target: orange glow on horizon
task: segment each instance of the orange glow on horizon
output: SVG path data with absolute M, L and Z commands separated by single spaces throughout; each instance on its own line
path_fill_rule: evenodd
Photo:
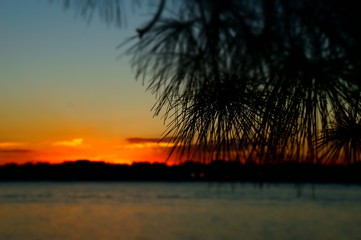
M 82 137 L 78 137 L 66 140 L 26 143 L 20 142 L 0 142 L 0 165 L 11 163 L 21 164 L 28 163 L 34 163 L 41 162 L 53 164 L 60 163 L 67 161 L 87 160 L 92 161 L 102 161 L 107 163 L 122 164 L 131 164 L 137 162 L 147 162 L 152 163 L 159 162 L 172 164 L 172 160 L 168 158 L 168 149 L 173 146 L 173 143 L 148 141 L 145 137 L 141 142 L 134 142 L 124 141 L 120 143 L 109 140 L 90 139 L 86 139 Z

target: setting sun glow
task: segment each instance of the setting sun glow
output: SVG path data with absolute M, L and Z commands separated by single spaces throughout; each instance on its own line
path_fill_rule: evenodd
M 0 28 L 2 32 L 0 40 L 0 110 L 1 114 L 0 135 L 0 166 L 8 163 L 45 162 L 55 163 L 84 159 L 114 163 L 151 162 L 164 162 L 167 158 L 167 151 L 172 145 L 167 142 L 160 142 L 161 134 L 164 130 L 163 122 L 158 118 L 154 118 L 151 110 L 155 99 L 140 83 L 136 81 L 127 57 L 116 58 L 124 51 L 115 49 L 122 41 L 135 34 L 135 25 L 120 29 L 110 27 L 95 18 L 90 25 L 81 18 L 74 18 L 73 12 L 64 11 L 60 5 L 46 1 L 21 1 L 21 8 L 18 1 L 6 1 L 1 3 L 0 12 Z

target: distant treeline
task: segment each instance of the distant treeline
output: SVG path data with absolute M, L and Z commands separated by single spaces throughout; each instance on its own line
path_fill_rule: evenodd
M 191 161 L 171 166 L 161 163 L 133 163 L 132 165 L 118 164 L 111 164 L 103 162 L 96 162 L 85 160 L 81 160 L 73 162 L 66 162 L 59 164 L 53 164 L 43 163 L 16 165 L 18 164 L 9 164 L 0 166 L 0 181 L 232 181 L 255 182 L 293 182 L 298 183 L 305 182 L 328 183 L 348 183 L 361 184 L 361 164 L 359 163 L 348 165 L 318 165 L 307 163 L 302 163 L 288 162 L 272 165 L 258 165 L 253 163 L 243 164 L 239 162 L 234 162 L 216 161 L 209 164 L 196 163 Z

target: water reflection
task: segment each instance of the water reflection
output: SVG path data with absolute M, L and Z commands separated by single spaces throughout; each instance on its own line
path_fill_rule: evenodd
M 317 199 L 312 199 L 311 189 L 305 188 L 304 193 L 300 198 L 296 198 L 296 190 L 292 184 L 271 185 L 260 190 L 250 184 L 236 185 L 233 193 L 229 185 L 208 185 L 204 183 L 110 183 L 106 184 L 92 183 L 1 183 L 0 188 L 0 239 L 31 239 L 67 239 L 71 240 L 86 239 L 204 239 L 341 239 L 358 239 L 361 233 L 359 226 L 361 219 L 360 211 L 361 191 L 360 186 L 324 185 L 316 185 Z

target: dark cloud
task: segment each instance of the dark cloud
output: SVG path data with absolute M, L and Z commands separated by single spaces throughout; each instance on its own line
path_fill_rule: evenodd
M 1 153 L 12 154 L 25 154 L 30 153 L 33 151 L 29 149 L 0 149 L 0 155 Z
M 172 142 L 173 138 L 171 137 L 167 137 L 165 138 L 127 138 L 128 143 L 134 144 L 145 143 L 161 143 L 159 142 L 165 143 Z

